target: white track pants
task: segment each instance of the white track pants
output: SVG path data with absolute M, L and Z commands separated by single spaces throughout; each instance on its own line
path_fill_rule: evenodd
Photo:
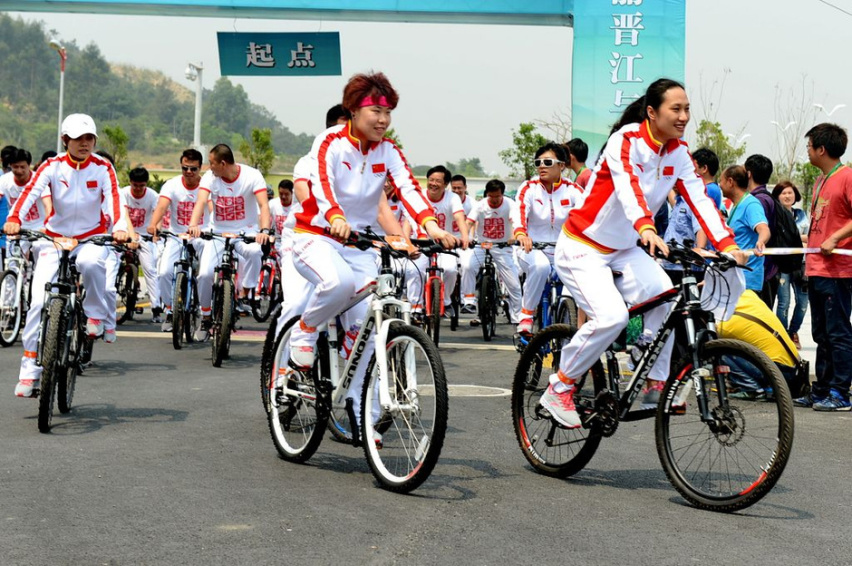
M 111 248 L 85 243 L 75 249 L 71 255 L 76 257 L 76 267 L 81 274 L 86 293 L 83 306 L 86 317 L 106 321 L 110 313 L 105 297 L 106 281 L 106 265 L 107 255 L 112 253 Z M 56 280 L 59 265 L 60 253 L 51 242 L 39 241 L 33 245 L 33 253 L 39 256 L 33 275 L 31 304 L 27 317 L 22 339 L 25 352 L 36 352 L 37 344 L 41 312 L 45 296 L 45 284 Z
M 564 285 L 568 288 L 578 307 L 588 315 L 587 323 L 581 326 L 570 342 L 563 347 L 560 370 L 569 378 L 577 378 L 586 372 L 615 340 L 628 323 L 628 305 L 638 304 L 672 288 L 672 283 L 661 267 L 644 251 L 638 247 L 606 253 L 602 253 L 579 241 L 561 235 L 557 243 L 555 258 L 556 270 Z M 651 379 L 664 380 L 668 378 L 674 335 L 671 335 L 650 373 Z M 665 303 L 644 314 L 644 327 L 656 334 L 671 307 L 671 303 Z M 614 279 L 613 271 L 622 272 L 621 276 Z
M 199 271 L 197 279 L 198 283 L 199 301 L 202 312 L 205 316 L 209 315 L 212 309 L 212 288 L 215 268 L 221 263 L 224 250 L 224 242 L 220 240 L 205 241 L 205 246 L 200 258 Z M 260 244 L 254 243 L 246 243 L 240 240 L 234 243 L 234 252 L 244 260 L 239 266 L 244 270 L 239 275 L 240 284 L 247 289 L 251 289 L 257 286 L 262 257 L 262 248 Z
M 161 303 L 164 307 L 166 311 L 171 312 L 173 300 L 174 270 L 175 263 L 179 261 L 182 248 L 182 241 L 171 237 L 166 239 L 166 241 L 158 263 L 158 286 Z M 198 237 L 190 241 L 198 257 L 202 253 L 206 242 Z
M 147 290 L 151 305 L 151 309 L 162 307 L 160 289 L 158 283 L 158 277 L 157 268 L 160 248 L 153 242 L 143 240 L 139 242 L 138 255 L 145 279 Z
M 492 248 L 491 253 L 498 276 L 506 288 L 509 296 L 509 306 L 513 324 L 517 324 L 521 311 L 521 292 L 517 266 L 513 258 L 513 252 L 511 248 Z M 473 291 L 478 270 L 484 263 L 485 251 L 478 247 L 473 249 L 471 254 L 465 256 L 462 273 L 462 290 L 466 293 L 462 300 L 466 304 L 476 304 L 476 297 Z
M 541 296 L 544 289 L 554 261 L 555 247 L 549 247 L 545 250 L 534 249 L 527 253 L 520 249 L 517 258 L 522 271 L 527 274 L 523 291 L 521 319 L 532 318 L 535 314 L 537 308 L 541 301 Z

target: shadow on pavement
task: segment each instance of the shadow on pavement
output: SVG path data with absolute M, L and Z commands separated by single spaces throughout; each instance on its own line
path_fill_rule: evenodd
M 188 411 L 157 408 L 117 408 L 112 404 L 91 404 L 77 406 L 67 415 L 61 415 L 55 414 L 51 431 L 54 435 L 75 435 L 95 432 L 106 426 L 126 424 L 153 424 L 185 421 L 188 415 Z

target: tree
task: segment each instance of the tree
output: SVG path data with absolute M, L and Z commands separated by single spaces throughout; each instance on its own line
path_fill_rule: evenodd
M 694 147 L 699 148 L 703 147 L 712 150 L 718 157 L 720 166 L 720 170 L 724 170 L 728 166 L 736 164 L 746 152 L 746 144 L 740 139 L 741 144 L 734 145 L 723 131 L 720 123 L 702 119 L 699 124 L 696 134 L 697 141 Z
M 204 123 L 220 128 L 225 131 L 237 133 L 245 137 L 250 134 L 250 104 L 247 94 L 241 85 L 234 86 L 227 77 L 220 77 L 216 82 L 212 91 L 207 94 L 203 101 L 204 105 Z M 208 143 L 221 143 L 221 139 L 211 140 L 202 140 Z
M 517 131 L 512 130 L 512 147 L 499 152 L 499 157 L 510 169 L 512 175 L 521 175 L 526 179 L 530 179 L 535 173 L 533 158 L 536 150 L 547 142 L 546 138 L 535 131 L 536 127 L 532 122 L 520 124 Z
M 792 179 L 799 189 L 802 197 L 802 207 L 807 212 L 810 208 L 813 186 L 818 176 L 822 174 L 821 170 L 808 162 L 796 163 L 793 168 Z
M 783 180 L 791 178 L 800 155 L 806 143 L 804 139 L 805 132 L 815 123 L 816 113 L 813 102 L 814 98 L 814 84 L 812 80 L 808 83 L 806 76 L 802 76 L 800 88 L 791 88 L 785 91 L 780 85 L 776 85 L 775 90 L 774 113 L 776 118 L 772 122 L 775 128 L 776 142 L 779 157 L 776 162 L 773 179 Z
M 115 165 L 116 172 L 122 185 L 126 185 L 129 181 L 128 174 L 129 170 L 127 162 L 128 156 L 128 145 L 129 137 L 119 124 L 114 126 L 104 126 L 103 133 L 105 138 L 104 143 L 104 149 L 112 155 Z
M 454 174 L 460 174 L 466 177 L 485 177 L 486 175 L 481 163 L 480 158 L 472 158 L 468 159 L 462 158 L 458 163 L 448 162 L 446 163 L 446 167 Z
M 551 139 L 556 142 L 562 144 L 570 140 L 572 135 L 572 124 L 571 115 L 569 110 L 556 110 L 549 119 L 545 120 L 539 119 L 534 120 L 534 124 L 541 130 L 553 133 Z
M 239 145 L 239 150 L 250 166 L 256 168 L 265 176 L 268 174 L 276 157 L 272 144 L 272 133 L 271 129 L 265 128 L 263 129 L 253 128 L 251 132 L 251 143 L 247 140 L 243 139 Z
M 385 131 L 384 137 L 393 141 L 396 146 L 400 149 L 403 149 L 404 147 L 400 139 L 398 134 L 394 128 L 390 128 Z

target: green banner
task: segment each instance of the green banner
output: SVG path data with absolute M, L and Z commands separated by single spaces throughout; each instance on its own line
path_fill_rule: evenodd
M 590 156 L 597 155 L 605 142 L 612 125 L 627 106 L 644 93 L 649 84 L 661 76 L 684 81 L 685 19 L 685 0 L 578 0 L 575 4 L 573 67 L 572 78 L 572 112 L 573 136 L 582 138 L 590 147 Z
M 274 33 L 262 32 L 250 33 L 218 32 L 220 71 L 223 76 L 249 75 L 254 76 L 318 76 L 341 75 L 340 41 L 338 32 Z

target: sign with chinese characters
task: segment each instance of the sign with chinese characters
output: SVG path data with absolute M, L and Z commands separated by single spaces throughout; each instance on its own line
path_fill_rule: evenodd
M 256 76 L 318 76 L 341 75 L 339 32 L 304 33 L 244 33 L 218 32 L 220 71 L 223 76 L 247 75 Z
M 578 0 L 575 4 L 575 15 L 572 84 L 572 116 L 574 137 L 580 137 L 589 145 L 590 157 L 596 156 L 607 139 L 610 128 L 627 106 L 641 95 L 654 80 L 663 77 L 671 78 L 682 82 L 684 77 L 685 21 L 685 0 Z

